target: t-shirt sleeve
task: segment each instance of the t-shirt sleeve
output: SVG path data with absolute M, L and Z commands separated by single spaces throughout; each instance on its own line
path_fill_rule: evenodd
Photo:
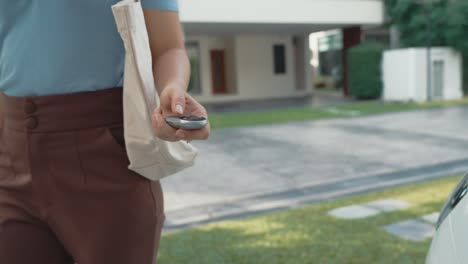
M 178 11 L 179 9 L 178 3 L 177 0 L 141 0 L 141 2 L 144 10 L 145 9 L 155 9 L 171 11 Z

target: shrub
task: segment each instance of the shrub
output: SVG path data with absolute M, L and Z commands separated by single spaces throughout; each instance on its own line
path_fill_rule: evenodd
M 448 7 L 447 13 L 451 15 L 447 15 L 447 27 L 445 31 L 445 34 L 448 44 L 460 51 L 463 55 L 463 74 L 464 84 L 463 86 L 465 94 L 468 94 L 468 36 L 466 33 L 468 29 L 468 2 L 465 0 L 453 0 Z
M 463 63 L 463 89 L 465 96 L 468 95 L 468 55 L 466 54 L 464 54 Z
M 380 98 L 382 91 L 381 68 L 381 63 L 383 51 L 385 50 L 385 46 L 377 43 L 363 43 L 348 50 L 347 59 L 348 81 L 350 95 L 360 99 L 376 99 Z

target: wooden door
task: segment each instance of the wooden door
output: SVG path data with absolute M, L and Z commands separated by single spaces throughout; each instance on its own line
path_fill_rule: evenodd
M 211 60 L 212 85 L 213 93 L 214 94 L 220 94 L 227 93 L 226 83 L 225 68 L 225 54 L 224 50 L 211 50 L 210 54 Z

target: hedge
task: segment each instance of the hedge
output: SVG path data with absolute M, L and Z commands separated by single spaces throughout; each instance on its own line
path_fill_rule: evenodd
M 378 43 L 364 43 L 348 49 L 347 60 L 348 82 L 350 95 L 360 99 L 377 99 L 381 97 L 383 86 L 381 78 L 381 63 L 383 51 L 385 50 L 385 46 Z
M 466 97 L 468 94 L 468 56 L 466 53 L 463 57 L 463 90 Z

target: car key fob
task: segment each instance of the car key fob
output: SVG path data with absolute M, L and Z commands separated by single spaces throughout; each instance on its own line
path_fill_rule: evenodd
M 195 130 L 200 129 L 204 127 L 208 124 L 208 120 L 204 117 L 195 116 L 193 115 L 188 115 L 190 116 L 174 117 L 166 117 L 165 120 L 169 125 L 175 128 L 180 128 L 186 130 Z

